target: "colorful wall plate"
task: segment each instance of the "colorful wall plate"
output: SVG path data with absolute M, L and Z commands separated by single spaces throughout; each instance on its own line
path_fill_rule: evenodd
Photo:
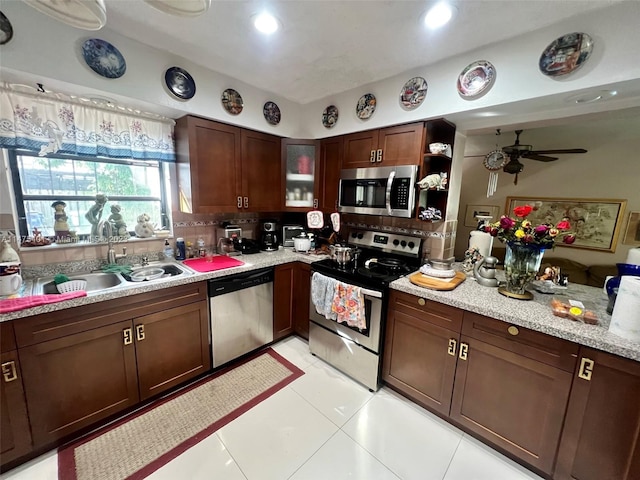
M 85 41 L 82 47 L 82 54 L 86 63 L 93 71 L 106 78 L 118 78 L 123 76 L 126 71 L 126 63 L 124 58 L 118 49 L 107 41 L 101 39 L 93 38 Z
M 277 104 L 271 101 L 267 101 L 263 107 L 263 115 L 267 122 L 271 125 L 278 125 L 281 120 L 281 113 L 279 108 Z
M 466 98 L 474 98 L 489 91 L 495 81 L 496 75 L 495 67 L 489 62 L 484 60 L 480 60 L 469 64 L 460 74 L 457 81 L 457 88 L 460 95 Z
M 187 71 L 179 67 L 174 66 L 168 69 L 165 73 L 165 82 L 170 92 L 177 97 L 184 100 L 190 99 L 195 95 L 196 89 L 195 81 Z
M 372 116 L 375 111 L 377 103 L 376 97 L 370 93 L 362 95 L 358 101 L 356 108 L 356 114 L 359 119 L 364 120 L 368 119 Z
M 333 105 L 329 105 L 331 106 L 326 107 L 324 111 L 323 110 L 322 121 L 323 125 L 327 128 L 331 128 L 334 127 L 338 120 L 339 113 L 337 107 Z
M 560 37 L 549 44 L 542 54 L 539 60 L 539 68 L 542 73 L 548 76 L 561 76 L 575 71 L 585 63 L 591 54 L 593 47 L 593 40 L 588 34 L 584 33 L 574 32 Z
M 404 108 L 408 110 L 412 110 L 418 107 L 423 101 L 426 95 L 428 87 L 426 80 L 421 77 L 414 77 L 407 81 L 402 88 L 400 95 L 400 101 Z
M 230 88 L 223 91 L 221 99 L 223 106 L 227 112 L 233 115 L 237 115 L 241 113 L 243 109 L 243 100 L 240 94 L 235 90 Z

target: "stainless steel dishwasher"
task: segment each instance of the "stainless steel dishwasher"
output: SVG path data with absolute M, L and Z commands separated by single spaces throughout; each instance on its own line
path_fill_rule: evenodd
M 212 350 L 213 366 L 217 367 L 273 341 L 273 288 L 274 272 L 273 267 L 236 274 L 223 278 L 210 280 L 208 288 L 210 303 L 210 316 L 212 340 Z

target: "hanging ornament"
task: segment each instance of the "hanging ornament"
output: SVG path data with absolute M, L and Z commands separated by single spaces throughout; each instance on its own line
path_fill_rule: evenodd
M 504 167 L 508 160 L 508 157 L 500 150 L 495 150 L 487 154 L 483 162 L 485 168 L 490 171 L 487 192 L 487 198 L 491 197 L 495 192 L 497 188 L 498 171 Z

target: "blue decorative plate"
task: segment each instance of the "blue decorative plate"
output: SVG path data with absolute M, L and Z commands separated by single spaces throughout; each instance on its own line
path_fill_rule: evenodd
M 82 49 L 82 54 L 87 65 L 94 71 L 100 75 L 107 78 L 118 78 L 125 74 L 126 68 L 126 63 L 124 58 L 117 48 L 108 42 L 97 38 L 93 38 L 84 42 Z
M 279 125 L 281 118 L 281 113 L 279 108 L 277 104 L 271 101 L 269 101 L 264 104 L 263 109 L 263 114 L 267 122 L 272 125 Z
M 408 110 L 412 110 L 418 107 L 423 101 L 426 95 L 428 87 L 426 80 L 421 77 L 414 77 L 407 81 L 402 88 L 400 95 L 400 101 L 404 108 Z
M 334 127 L 338 120 L 339 113 L 337 107 L 333 105 L 330 105 L 323 111 L 322 120 L 323 125 L 327 128 L 331 128 Z
M 376 108 L 377 101 L 375 95 L 368 93 L 361 96 L 357 104 L 356 109 L 356 113 L 358 118 L 362 120 L 369 119 L 373 114 Z
M 196 87 L 193 77 L 185 70 L 175 66 L 168 69 L 165 73 L 165 82 L 170 92 L 178 98 L 186 100 L 191 98 L 195 95 Z

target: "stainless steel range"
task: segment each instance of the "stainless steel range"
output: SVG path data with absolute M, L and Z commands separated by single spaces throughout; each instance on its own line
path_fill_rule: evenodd
M 388 299 L 389 284 L 400 277 L 416 270 L 420 267 L 422 251 L 422 240 L 416 237 L 373 231 L 353 231 L 349 239 L 349 246 L 356 247 L 359 251 L 356 260 L 345 265 L 341 265 L 329 258 L 312 264 L 309 347 L 311 352 L 374 391 L 379 389 L 383 339 Z M 364 309 L 364 317 L 358 325 L 351 326 L 326 317 L 317 311 L 326 311 L 326 306 L 318 297 L 318 289 L 330 284 L 335 286 L 336 282 L 343 287 L 353 286 L 359 288 Z M 319 306 L 314 305 L 314 291 L 316 302 Z

